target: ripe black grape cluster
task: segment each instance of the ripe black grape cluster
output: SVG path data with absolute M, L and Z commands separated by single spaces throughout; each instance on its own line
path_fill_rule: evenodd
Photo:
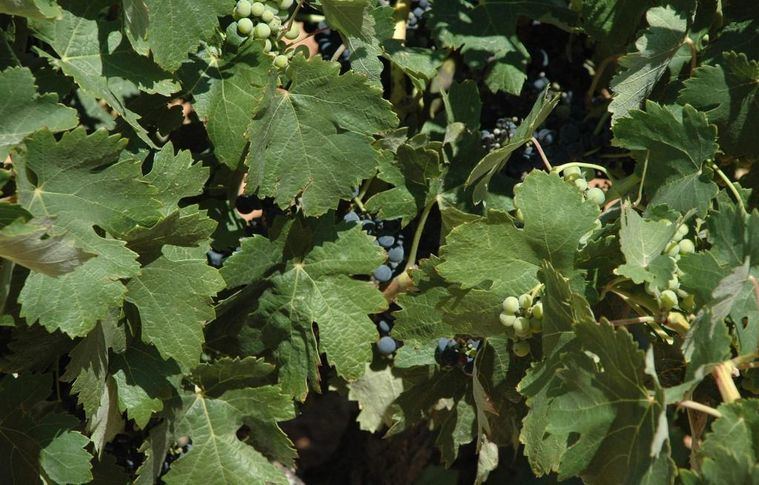
M 496 126 L 492 130 L 482 129 L 480 134 L 483 149 L 489 151 L 500 148 L 513 137 L 516 131 L 518 118 L 514 117 L 512 118 L 500 118 L 496 120 Z
M 393 354 L 398 349 L 398 342 L 393 337 L 389 336 L 394 324 L 392 318 L 386 314 L 382 314 L 376 324 L 376 326 L 380 337 L 376 343 L 377 349 L 380 354 L 385 356 Z
M 406 257 L 404 245 L 404 235 L 398 232 L 399 226 L 393 221 L 387 221 L 366 216 L 360 216 L 354 211 L 350 211 L 343 218 L 344 221 L 350 223 L 360 223 L 366 232 L 375 237 L 376 243 L 387 251 L 387 260 L 373 271 L 372 277 L 380 284 L 389 282 L 395 274 L 402 270 L 401 264 Z
M 471 375 L 473 370 L 475 356 L 481 345 L 481 340 L 469 338 L 444 338 L 439 339 L 435 352 L 435 356 L 438 363 L 444 367 L 460 367 L 466 374 Z
M 424 14 L 432 8 L 429 0 L 415 0 L 411 2 L 407 24 L 407 29 L 411 30 L 415 30 L 421 26 Z
M 280 69 L 287 67 L 290 57 L 285 53 L 279 53 L 280 44 L 279 40 L 281 35 L 290 40 L 296 39 L 299 35 L 299 27 L 293 23 L 286 24 L 290 8 L 295 0 L 280 0 L 276 1 L 270 0 L 262 1 L 238 0 L 234 8 L 233 15 L 236 20 L 236 28 L 239 35 L 264 41 L 264 51 L 273 55 L 273 64 Z
M 528 339 L 533 335 L 542 332 L 543 306 L 542 302 L 536 301 L 532 293 L 525 293 L 517 297 L 513 296 L 509 296 L 502 301 L 502 311 L 499 317 L 500 321 L 506 329 L 506 333 L 514 342 L 512 349 L 515 354 L 519 357 L 523 357 L 529 354 L 530 350 L 530 346 Z
M 324 60 L 331 60 L 332 58 L 343 43 L 339 33 L 329 28 L 326 22 L 322 21 L 317 24 L 317 30 L 314 38 L 319 48 L 319 52 Z M 351 53 L 350 49 L 345 48 L 340 54 L 336 60 L 340 63 L 343 70 L 350 68 L 350 64 L 349 60 Z
M 696 249 L 693 240 L 684 238 L 690 231 L 688 225 L 680 224 L 674 236 L 665 249 L 664 253 L 675 261 L 675 273 L 672 278 L 668 281 L 667 286 L 663 291 L 650 284 L 645 284 L 645 291 L 657 301 L 659 308 L 663 311 L 668 311 L 676 308 L 680 308 L 687 311 L 692 311 L 695 307 L 695 301 L 694 296 L 680 288 L 679 276 L 682 276 L 682 271 L 677 267 L 677 263 L 680 259 L 682 255 L 694 253 Z

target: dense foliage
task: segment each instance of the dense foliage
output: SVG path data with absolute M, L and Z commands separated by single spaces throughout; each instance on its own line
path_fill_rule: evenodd
M 392 438 L 422 426 L 438 450 L 431 463 L 439 484 L 464 453 L 476 453 L 471 472 L 458 480 L 505 483 L 516 455 L 547 482 L 578 477 L 588 483 L 755 484 L 759 475 L 759 166 L 759 6 L 752 0 L 237 0 L 0 0 L 0 482 L 5 484 L 62 483 L 287 483 L 299 469 L 296 446 L 280 425 L 299 416 L 314 393 L 334 392 L 357 404 L 357 427 Z

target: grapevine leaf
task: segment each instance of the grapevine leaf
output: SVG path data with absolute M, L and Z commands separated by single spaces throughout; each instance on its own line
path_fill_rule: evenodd
M 546 90 L 538 99 L 528 115 L 519 126 L 514 134 L 505 145 L 500 148 L 493 150 L 479 161 L 467 179 L 466 186 L 475 185 L 473 197 L 475 203 L 483 201 L 492 177 L 504 167 L 512 153 L 530 140 L 537 128 L 543 123 L 560 99 L 559 94 L 553 94 Z
M 91 467 L 92 456 L 84 449 L 89 440 L 74 429 L 78 422 L 75 418 L 62 414 L 35 415 L 35 406 L 46 399 L 50 391 L 51 383 L 50 375 L 28 375 L 17 377 L 7 376 L 0 381 L 0 477 L 4 482 L 12 484 L 23 484 L 38 483 L 44 477 L 57 483 L 87 483 L 92 480 Z
M 184 396 L 184 409 L 176 425 L 179 431 L 192 439 L 193 447 L 183 458 L 175 463 L 163 478 L 168 485 L 200 481 L 210 483 L 220 482 L 231 484 L 288 484 L 287 480 L 283 474 L 262 455 L 253 448 L 238 439 L 236 432 L 243 423 L 244 411 L 222 399 L 210 399 L 200 393 Z
M 149 20 L 149 15 L 147 6 L 144 0 L 122 0 L 123 7 L 124 29 L 135 51 L 144 56 L 148 56 L 150 47 L 147 42 L 147 36 Z
M 209 40 L 218 27 L 217 17 L 228 14 L 231 9 L 228 2 L 217 0 L 198 2 L 190 0 L 144 0 L 148 15 L 147 40 L 156 63 L 168 71 L 173 73 L 181 64 L 182 60 L 186 58 L 188 53 L 196 50 L 201 41 Z
M 170 401 L 177 393 L 176 375 L 180 373 L 178 366 L 172 361 L 166 361 L 161 358 L 155 348 L 146 346 L 138 342 L 132 342 L 125 352 L 113 355 L 111 359 L 111 372 L 116 385 L 118 397 L 118 409 L 122 412 L 126 412 L 139 428 L 145 428 L 153 414 L 162 411 L 164 407 L 164 402 Z
M 315 361 L 312 347 L 314 340 L 312 322 L 317 323 L 319 330 L 319 348 L 327 354 L 328 361 L 336 367 L 338 374 L 350 381 L 362 376 L 365 362 L 371 361 L 372 345 L 376 338 L 376 329 L 367 314 L 382 311 L 386 306 L 386 301 L 372 283 L 351 279 L 350 275 L 369 274 L 385 260 L 384 251 L 356 226 L 314 246 L 299 262 L 289 263 L 284 271 L 270 278 L 272 287 L 261 296 L 255 315 L 257 319 L 264 322 L 264 340 L 273 339 L 277 348 L 275 355 L 280 368 L 280 381 L 284 389 L 296 396 L 305 396 L 308 376 L 313 375 Z
M 726 52 L 721 65 L 704 65 L 695 70 L 691 78 L 685 81 L 685 87 L 680 91 L 679 102 L 690 104 L 705 112 L 710 122 L 718 124 L 720 136 L 720 146 L 731 154 L 742 155 L 750 155 L 759 150 L 759 143 L 754 135 L 759 129 L 759 96 L 759 61 L 747 59 L 744 53 Z
M 193 95 L 194 100 L 193 107 L 200 118 L 205 122 L 208 135 L 213 145 L 215 154 L 221 162 L 234 169 L 241 164 L 247 142 L 244 137 L 247 128 L 254 114 L 258 98 L 264 94 L 270 64 L 266 62 L 260 45 L 256 42 L 244 42 L 241 46 L 219 56 L 214 50 L 204 49 L 184 64 L 178 73 L 185 91 Z
M 57 142 L 49 132 L 41 131 L 29 138 L 16 161 L 19 169 L 17 181 L 20 205 L 37 217 L 53 217 L 54 228 L 70 235 L 83 250 L 97 255 L 73 271 L 57 278 L 35 273 L 29 276 L 19 297 L 22 307 L 22 315 L 31 323 L 37 321 L 50 330 L 58 328 L 72 336 L 84 336 L 95 326 L 96 321 L 106 317 L 109 309 L 121 305 L 126 290 L 121 280 L 135 275 L 139 270 L 135 254 L 124 247 L 123 242 L 98 235 L 93 226 L 97 226 L 110 234 L 122 234 L 140 225 L 150 225 L 158 219 L 157 203 L 152 198 L 155 189 L 141 181 L 140 161 L 129 157 L 119 160 L 125 141 L 116 136 L 110 137 L 102 130 L 87 136 L 82 128 L 66 134 Z
M 392 336 L 404 341 L 405 346 L 417 344 L 427 347 L 429 342 L 439 337 L 452 337 L 456 332 L 443 321 L 443 305 L 449 298 L 449 293 L 446 289 L 445 281 L 435 270 L 435 266 L 439 261 L 436 257 L 421 262 L 420 268 L 412 273 L 415 287 L 420 291 L 400 294 L 397 300 L 402 309 L 395 313 L 396 318 Z
M 699 448 L 696 456 L 702 462 L 699 473 L 700 483 L 711 484 L 724 483 L 737 484 L 741 483 L 750 484 L 755 484 L 759 475 L 759 457 L 756 452 L 759 447 L 759 399 L 747 399 L 721 405 L 718 409 L 722 416 L 713 422 L 711 431 L 707 433 L 703 443 Z
M 88 429 L 92 434 L 91 438 L 99 455 L 102 453 L 105 444 L 123 429 L 123 423 L 115 398 L 115 387 L 111 377 L 108 373 L 109 357 L 109 348 L 123 345 L 124 336 L 123 329 L 118 328 L 114 318 L 108 318 L 99 323 L 69 354 L 71 359 L 61 380 L 73 383 L 71 392 L 77 395 L 77 400 L 83 407 L 88 420 Z
M 72 240 L 59 236 L 50 236 L 48 232 L 50 228 L 48 222 L 33 219 L 27 222 L 22 219 L 18 219 L 10 224 L 6 225 L 0 229 L 0 257 L 14 262 L 37 272 L 54 277 L 69 273 L 94 256 L 74 247 Z M 0 211 L 4 208 L 0 205 Z
M 376 167 L 378 154 L 371 146 L 371 134 L 391 128 L 398 122 L 388 102 L 382 99 L 378 90 L 370 88 L 364 77 L 349 73 L 338 75 L 340 65 L 323 61 L 316 56 L 308 60 L 298 54 L 291 62 L 287 72 L 292 82 L 288 90 L 273 90 L 263 98 L 259 111 L 249 130 L 251 143 L 248 161 L 250 167 L 247 189 L 260 195 L 274 197 L 279 206 L 289 206 L 298 196 L 305 215 L 319 215 L 325 213 L 340 198 L 348 199 L 359 181 L 372 175 Z M 299 170 L 292 170 L 291 160 L 299 159 Z
M 484 218 L 458 226 L 447 237 L 446 244 L 441 251 L 443 262 L 437 267 L 438 271 L 446 280 L 460 284 L 465 288 L 470 288 L 486 283 L 491 291 L 500 292 L 500 300 L 509 295 L 518 295 L 529 290 L 537 283 L 536 273 L 543 260 L 549 261 L 557 270 L 570 273 L 574 270 L 574 260 L 581 236 L 592 229 L 599 212 L 592 202 L 583 200 L 581 193 L 554 174 L 533 171 L 526 177 L 522 186 L 517 189 L 516 200 L 524 213 L 525 221 L 524 230 L 517 229 L 507 215 L 492 211 Z M 473 251 L 483 256 L 473 260 L 470 256 Z
M 28 135 L 44 127 L 53 132 L 58 132 L 73 128 L 77 125 L 78 119 L 76 110 L 59 104 L 57 95 L 50 93 L 42 95 L 38 94 L 34 77 L 29 69 L 18 67 L 0 71 L 0 97 L 5 100 L 0 111 L 0 159 L 5 159 L 9 150 L 19 143 Z
M 67 3 L 61 19 L 53 21 L 34 21 L 32 25 L 37 35 L 51 46 L 58 57 L 52 59 L 52 63 L 59 68 L 68 76 L 72 77 L 82 90 L 104 101 L 129 124 L 146 144 L 154 146 L 145 129 L 139 123 L 139 115 L 126 106 L 126 98 L 139 90 L 167 96 L 177 91 L 179 87 L 168 75 L 149 59 L 136 54 L 120 32 L 120 23 L 96 20 L 98 10 L 109 4 L 103 0 L 73 0 Z
M 262 236 L 255 236 L 241 240 L 240 249 L 228 258 L 220 272 L 229 288 L 250 284 L 256 282 L 263 277 L 282 259 L 281 247 L 276 243 Z
M 57 5 L 56 0 L 0 0 L 0 13 L 31 18 L 47 19 L 60 17 L 62 12 L 60 6 Z
M 388 366 L 379 370 L 375 370 L 367 363 L 364 375 L 354 382 L 349 384 L 349 399 L 357 402 L 360 410 L 357 421 L 361 430 L 372 432 L 377 432 L 384 426 L 392 426 L 392 414 L 390 408 L 391 404 L 396 400 L 403 390 L 403 380 L 393 374 L 392 367 Z
M 131 279 L 127 286 L 126 300 L 136 306 L 140 315 L 143 341 L 154 345 L 165 359 L 172 358 L 177 361 L 184 370 L 193 368 L 199 361 L 204 340 L 203 327 L 205 322 L 213 319 L 214 313 L 211 298 L 224 288 L 223 280 L 215 269 L 207 265 L 205 259 L 171 257 L 164 255 L 142 268 L 141 274 Z
M 427 84 L 435 77 L 445 58 L 442 52 L 436 50 L 418 47 L 411 47 L 403 46 L 398 40 L 388 40 L 383 43 L 389 59 L 407 75 L 417 89 L 424 90 Z
M 612 55 L 618 53 L 626 47 L 631 38 L 635 34 L 641 19 L 647 10 L 657 4 L 652 0 L 600 0 L 593 2 L 583 2 L 581 13 L 582 25 L 585 31 L 598 41 L 598 46 L 605 55 Z
M 680 109 L 676 106 L 662 106 L 647 100 L 645 112 L 634 109 L 616 123 L 614 129 L 616 144 L 640 152 L 635 156 L 640 164 L 644 164 L 647 157 L 647 169 L 644 191 L 651 197 L 650 206 L 665 204 L 673 209 L 683 213 L 696 208 L 700 214 L 705 214 L 709 202 L 717 193 L 717 186 L 705 172 L 705 162 L 713 158 L 718 148 L 716 141 L 716 128 L 709 124 L 704 114 L 689 106 Z
M 616 273 L 627 277 L 637 284 L 649 282 L 658 287 L 664 287 L 674 272 L 674 261 L 666 255 L 662 255 L 667 245 L 673 238 L 678 226 L 666 220 L 653 221 L 644 219 L 633 209 L 628 204 L 622 209 L 621 227 L 619 233 L 621 249 L 625 257 L 626 263 L 617 269 Z
M 250 356 L 243 358 L 230 358 L 226 357 L 210 363 L 204 363 L 195 368 L 192 373 L 193 381 L 200 385 L 208 395 L 218 396 L 230 389 L 242 387 L 252 387 L 275 371 L 275 367 L 271 364 L 265 362 L 261 359 Z
M 645 15 L 649 26 L 635 44 L 637 50 L 624 56 L 619 60 L 621 70 L 612 78 L 611 85 L 614 96 L 609 107 L 614 123 L 632 110 L 639 108 L 641 103 L 652 91 L 655 85 L 666 71 L 670 62 L 682 45 L 687 33 L 688 20 L 683 14 L 670 6 L 650 8 Z

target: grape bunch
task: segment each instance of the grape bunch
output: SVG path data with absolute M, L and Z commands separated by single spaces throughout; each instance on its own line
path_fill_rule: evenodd
M 330 29 L 326 22 L 322 21 L 317 24 L 317 30 L 314 39 L 318 45 L 320 54 L 324 60 L 331 60 L 332 58 L 343 43 L 340 34 L 336 31 Z M 341 53 L 336 60 L 340 63 L 343 70 L 350 69 L 350 64 L 349 59 L 351 54 L 350 50 L 346 48 Z
M 518 118 L 514 117 L 512 118 L 500 118 L 496 120 L 496 126 L 491 130 L 483 129 L 480 134 L 483 150 L 490 151 L 501 147 L 513 137 L 516 131 Z
M 512 349 L 518 357 L 523 357 L 529 354 L 530 350 L 530 345 L 527 340 L 534 334 L 542 332 L 543 304 L 539 301 L 534 301 L 533 293 L 525 293 L 517 297 L 513 296 L 509 296 L 502 301 L 502 311 L 499 317 L 500 321 L 506 329 L 507 334 L 514 342 Z
M 665 249 L 664 253 L 675 261 L 675 271 L 672 277 L 667 283 L 667 287 L 661 290 L 648 282 L 645 286 L 645 291 L 657 301 L 659 308 L 663 311 L 669 311 L 677 307 L 690 312 L 695 308 L 695 301 L 694 296 L 680 288 L 679 276 L 682 276 L 682 271 L 677 267 L 677 263 L 680 259 L 682 255 L 693 254 L 696 250 L 694 242 L 690 239 L 684 238 L 691 231 L 687 225 L 681 223 L 678 227 L 674 236 Z
M 407 29 L 414 30 L 420 27 L 421 23 L 422 23 L 424 14 L 432 8 L 429 0 L 414 0 L 411 2 L 407 24 Z
M 466 374 L 471 375 L 473 370 L 475 356 L 481 345 L 481 340 L 469 338 L 456 338 L 439 338 L 435 353 L 436 361 L 442 366 L 447 367 L 460 367 Z
M 380 283 L 386 283 L 392 279 L 394 275 L 403 270 L 401 263 L 405 260 L 404 235 L 398 232 L 399 226 L 393 221 L 388 221 L 372 218 L 369 216 L 360 217 L 355 211 L 349 211 L 343 218 L 344 221 L 350 223 L 360 223 L 366 232 L 375 237 L 376 243 L 387 251 L 387 260 L 381 265 L 375 269 L 372 275 L 375 280 Z
M 380 336 L 376 344 L 379 353 L 386 356 L 395 352 L 398 347 L 398 342 L 390 336 L 393 326 L 393 319 L 388 315 L 383 314 L 376 323 L 377 329 Z
M 289 64 L 289 57 L 287 53 L 279 53 L 282 46 L 280 42 L 280 36 L 284 36 L 286 39 L 293 40 L 297 38 L 300 32 L 298 26 L 293 23 L 289 25 L 285 23 L 289 15 L 289 10 L 295 0 L 261 1 L 239 0 L 234 7 L 233 15 L 236 20 L 237 33 L 243 37 L 253 38 L 264 42 L 264 51 L 273 56 L 273 64 L 278 68 L 283 69 Z M 287 31 L 283 32 L 286 27 Z
M 575 166 L 576 167 L 568 167 L 563 170 L 563 177 L 565 181 L 572 184 L 581 191 L 585 199 L 591 201 L 597 205 L 603 206 L 606 201 L 606 197 L 604 191 L 597 187 L 589 187 L 586 179 L 581 169 Z

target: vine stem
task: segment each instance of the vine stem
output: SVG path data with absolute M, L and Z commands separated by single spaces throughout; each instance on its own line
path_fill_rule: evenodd
M 718 410 L 706 405 L 697 402 L 692 400 L 682 400 L 677 403 L 677 406 L 701 412 L 712 416 L 718 418 L 722 417 L 722 414 Z
M 692 74 L 697 67 L 698 62 L 697 57 L 698 52 L 695 44 L 691 38 L 686 36 L 686 37 L 683 43 L 689 47 L 691 53 L 690 66 L 690 70 L 689 74 Z
M 641 316 L 643 317 L 632 318 L 613 320 L 609 321 L 610 324 L 616 326 L 622 326 L 643 323 L 651 323 L 655 322 L 654 317 L 648 316 Z
M 577 167 L 591 168 L 600 171 L 608 176 L 608 172 L 606 168 L 602 166 L 595 164 L 583 162 L 570 162 L 552 168 L 551 171 L 554 172 L 560 172 L 566 169 L 566 168 Z
M 726 361 L 718 364 L 714 367 L 711 373 L 715 381 L 724 402 L 730 403 L 741 398 L 741 396 L 734 382 L 732 373 L 736 366 L 730 361 Z
M 552 169 L 552 167 L 543 150 L 541 145 L 537 139 L 533 136 L 531 140 L 537 149 L 540 156 L 546 168 L 546 170 L 550 172 Z
M 648 166 L 650 150 L 646 152 L 646 157 L 644 161 L 643 170 L 636 200 L 632 204 L 633 207 L 637 207 L 640 202 L 642 201 L 644 184 L 647 172 Z
M 436 204 L 437 200 L 433 198 L 433 201 L 427 204 L 420 216 L 420 218 L 414 234 L 412 245 L 408 257 L 407 263 L 404 270 L 404 273 L 416 264 L 416 258 L 422 234 L 429 215 L 432 209 Z
M 15 263 L 9 260 L 2 260 L 0 268 L 0 315 L 4 312 L 8 296 L 9 296 L 11 279 Z
M 601 76 L 606 69 L 610 63 L 616 61 L 621 55 L 612 55 L 602 60 L 595 72 L 590 86 L 586 94 L 586 101 L 589 102 L 591 101 L 594 93 L 600 81 Z
M 330 60 L 333 62 L 337 60 L 343 53 L 346 49 L 346 46 L 343 42 L 336 50 L 333 54 Z
M 730 179 L 716 164 L 712 162 L 711 167 L 720 178 L 727 186 L 733 195 L 744 217 L 748 217 L 748 213 L 745 207 L 743 200 L 734 184 Z
M 281 30 L 280 34 L 276 40 L 281 40 L 284 36 L 290 29 L 295 20 L 296 17 L 303 5 L 304 0 L 299 0 L 293 12 Z

